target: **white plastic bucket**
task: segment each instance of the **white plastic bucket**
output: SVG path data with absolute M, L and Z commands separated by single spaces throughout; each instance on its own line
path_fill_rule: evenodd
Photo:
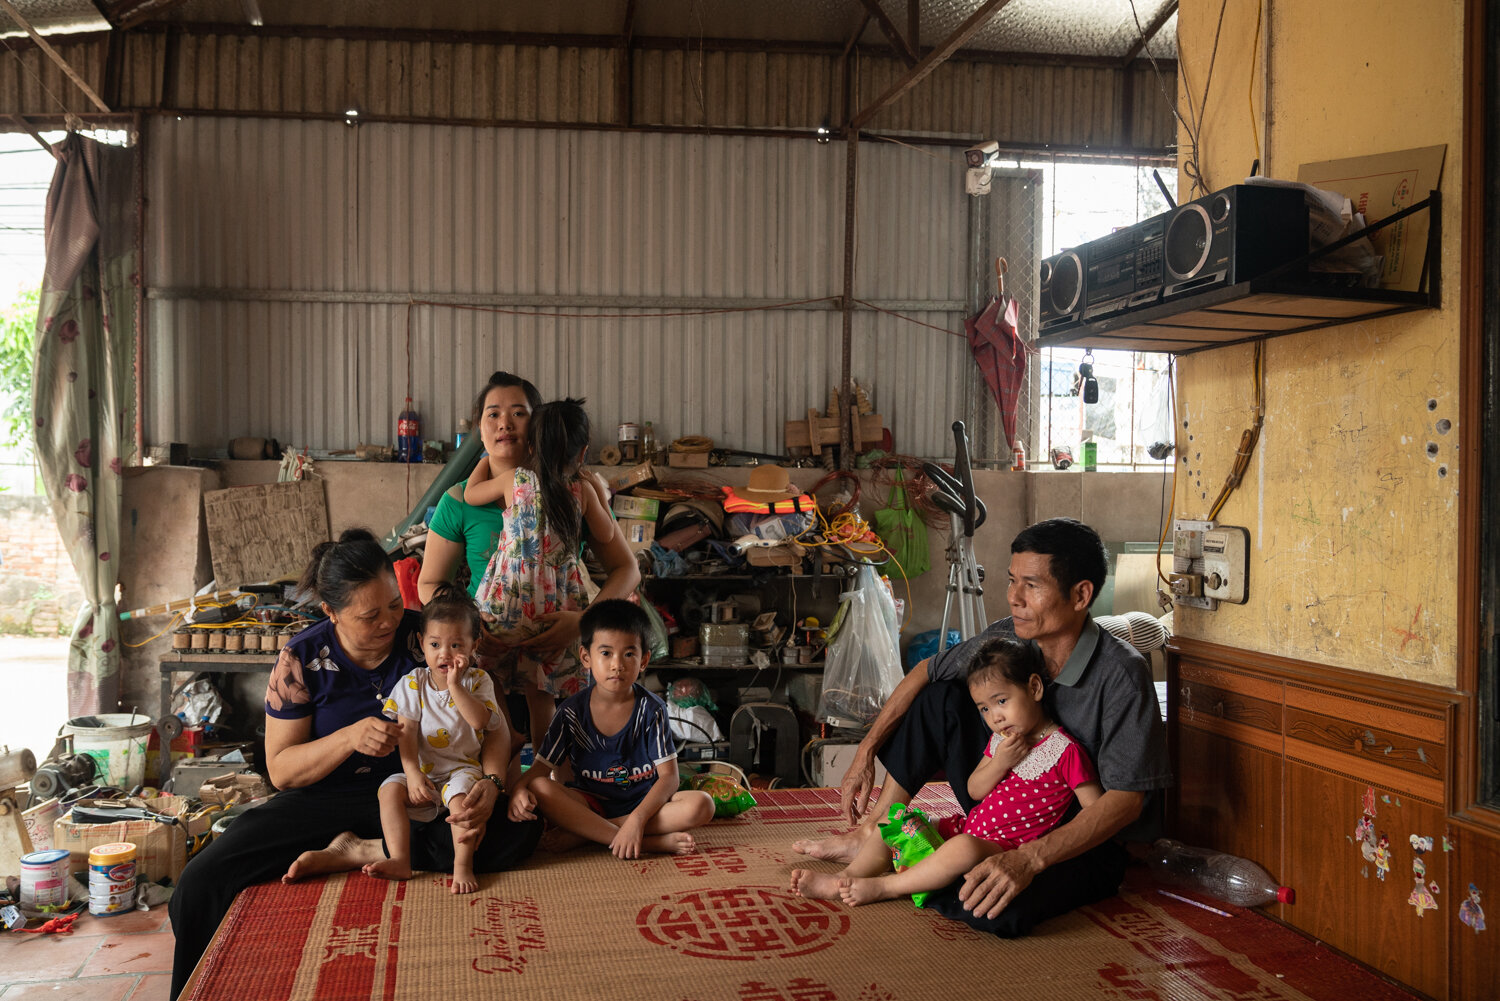
M 71 719 L 62 727 L 62 733 L 72 735 L 75 751 L 95 758 L 98 774 L 96 781 L 128 790 L 144 783 L 148 738 L 154 724 L 149 716 L 136 714 L 99 714 Z
M 29 808 L 22 813 L 22 819 L 35 852 L 53 848 L 53 825 L 61 814 L 60 799 L 53 797 Z

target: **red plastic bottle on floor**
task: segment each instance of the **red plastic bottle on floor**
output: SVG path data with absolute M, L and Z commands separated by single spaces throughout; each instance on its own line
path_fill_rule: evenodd
M 1296 902 L 1293 888 L 1281 886 L 1262 868 L 1250 860 L 1204 848 L 1192 847 L 1171 839 L 1162 839 L 1155 842 L 1148 860 L 1155 875 L 1164 881 L 1199 889 L 1214 897 L 1242 907 L 1257 907 L 1279 902 L 1290 904 Z

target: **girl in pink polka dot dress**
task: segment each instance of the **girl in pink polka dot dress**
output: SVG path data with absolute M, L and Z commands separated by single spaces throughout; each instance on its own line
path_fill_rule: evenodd
M 971 696 L 992 733 L 983 758 L 968 780 L 969 795 L 981 801 L 965 816 L 944 817 L 936 826 L 946 839 L 934 853 L 905 870 L 884 876 L 842 875 L 838 880 L 839 895 L 849 906 L 945 888 L 986 858 L 1035 839 L 1056 827 L 1075 797 L 1086 808 L 1104 793 L 1094 768 L 1083 748 L 1046 715 L 1043 705 L 1042 657 L 1033 646 L 1013 639 L 998 638 L 983 644 L 966 676 Z M 865 842 L 872 856 L 868 869 L 858 857 L 849 867 L 848 873 L 889 868 L 889 851 L 878 837 Z

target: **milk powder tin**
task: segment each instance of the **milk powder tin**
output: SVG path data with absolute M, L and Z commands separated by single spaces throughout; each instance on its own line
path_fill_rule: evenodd
M 21 870 L 20 901 L 22 907 L 35 910 L 42 907 L 64 905 L 67 901 L 68 850 L 52 849 L 27 854 L 20 859 Z
M 136 863 L 137 847 L 134 843 L 122 842 L 91 847 L 88 858 L 89 868 L 89 912 L 97 916 L 106 916 L 128 912 L 134 909 L 136 889 Z

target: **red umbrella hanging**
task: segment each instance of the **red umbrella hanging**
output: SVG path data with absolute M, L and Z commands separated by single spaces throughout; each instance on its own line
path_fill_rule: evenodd
M 974 358 L 1001 412 L 1006 441 L 1015 442 L 1017 413 L 1021 386 L 1025 376 L 1027 347 L 1017 331 L 1018 305 L 1015 299 L 1004 292 L 1004 258 L 998 259 L 996 269 L 1001 295 L 992 298 L 978 316 L 964 321 Z

